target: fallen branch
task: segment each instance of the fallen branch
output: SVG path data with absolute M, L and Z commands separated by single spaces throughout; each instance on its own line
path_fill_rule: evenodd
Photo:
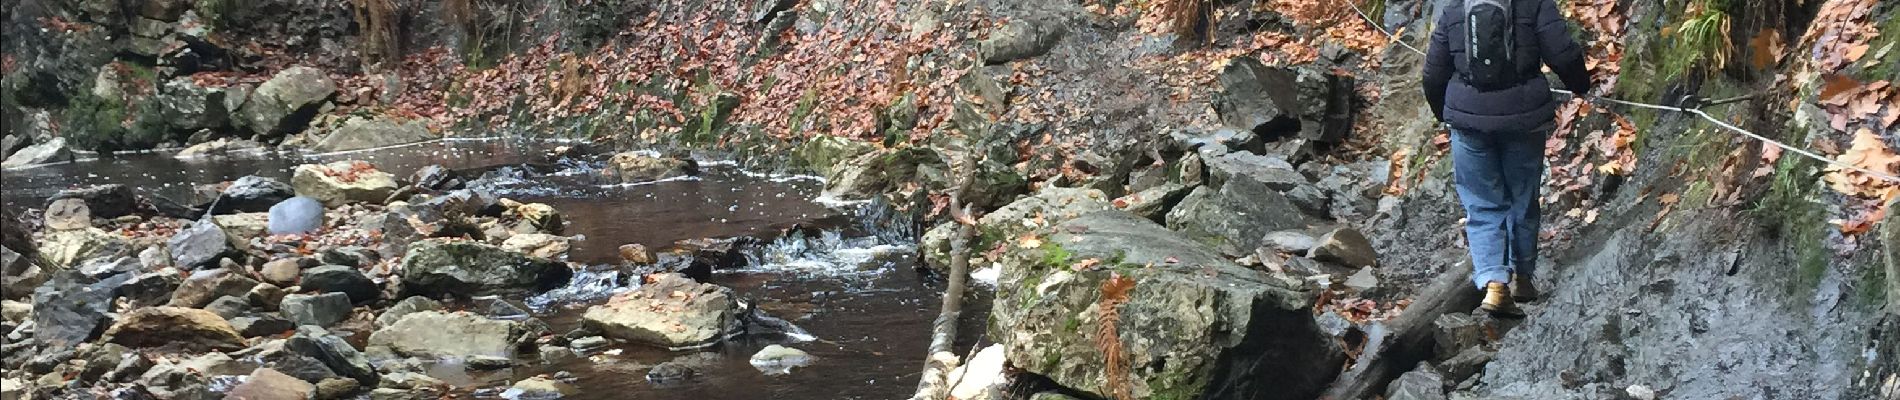
M 940 313 L 933 323 L 932 339 L 917 392 L 911 400 L 936 400 L 946 398 L 953 385 L 948 378 L 949 373 L 961 363 L 953 348 L 967 280 L 969 265 L 968 241 L 974 236 L 975 220 L 971 217 L 969 207 L 962 203 L 961 197 L 968 192 L 974 178 L 977 160 L 973 155 L 965 157 L 964 168 L 957 188 L 952 192 L 950 200 L 950 217 L 959 224 L 955 235 L 950 241 L 950 252 L 952 256 L 947 286 L 942 298 Z
M 1390 382 L 1422 361 L 1432 357 L 1434 349 L 1434 322 L 1445 313 L 1460 313 L 1472 310 L 1479 302 L 1479 292 L 1472 286 L 1470 265 L 1461 263 L 1442 274 L 1425 287 L 1401 315 L 1383 324 L 1383 328 L 1371 333 L 1364 350 L 1364 354 L 1352 368 L 1342 373 L 1322 398 L 1340 400 L 1370 399 L 1382 395 L 1385 388 Z

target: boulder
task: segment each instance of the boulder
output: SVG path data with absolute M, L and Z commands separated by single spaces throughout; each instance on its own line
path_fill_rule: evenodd
M 532 257 L 554 259 L 565 256 L 570 248 L 569 239 L 561 236 L 539 233 L 515 235 L 502 242 L 501 247 L 510 251 L 525 253 Z
M 528 399 L 549 400 L 578 395 L 580 391 L 572 385 L 558 380 L 537 376 L 517 382 L 508 389 L 502 393 L 502 397 L 513 399 Z
M 330 207 L 353 203 L 383 203 L 398 186 L 392 174 L 378 170 L 367 162 L 359 161 L 338 161 L 327 164 L 307 164 L 296 167 L 291 183 L 298 196 L 313 198 Z
M 258 176 L 245 176 L 234 181 L 221 192 L 220 196 L 209 208 L 213 214 L 252 213 L 269 211 L 272 206 L 294 197 L 296 193 L 293 187 L 276 179 Z
M 1231 181 L 1242 180 L 1261 185 L 1269 190 L 1284 193 L 1303 186 L 1310 186 L 1308 179 L 1285 159 L 1277 156 L 1266 156 L 1245 152 L 1231 152 L 1217 155 L 1203 152 L 1205 167 L 1208 174 L 1208 186 L 1219 187 Z
M 254 287 L 246 294 L 246 298 L 252 304 L 266 310 L 276 310 L 280 308 L 282 300 L 288 293 L 282 287 L 268 283 L 261 283 Z
M 87 228 L 74 230 L 46 232 L 37 246 L 41 256 L 46 261 L 56 267 L 71 267 L 89 259 L 101 257 L 111 257 L 131 255 L 129 240 L 123 236 L 96 228 Z
M 314 264 L 314 260 L 306 258 L 285 258 L 265 262 L 258 273 L 266 282 L 284 287 L 296 286 L 302 274 L 306 264 Z
M 1283 230 L 1305 228 L 1308 222 L 1303 213 L 1283 195 L 1270 189 L 1266 185 L 1252 179 L 1234 179 L 1218 187 L 1204 186 L 1196 189 L 1166 216 L 1167 226 L 1195 240 L 1212 245 L 1223 254 L 1235 257 L 1248 255 L 1261 246 L 1267 233 Z
M 53 139 L 34 144 L 21 149 L 6 157 L 4 162 L 0 162 L 0 168 L 18 168 L 28 166 L 55 162 L 70 161 L 74 159 L 74 155 L 65 138 L 53 138 Z
M 651 264 L 655 262 L 655 255 L 642 244 L 625 244 L 620 246 L 617 250 L 623 261 L 629 264 L 640 265 Z
M 754 367 L 767 375 L 777 375 L 788 374 L 794 368 L 809 365 L 812 361 L 812 357 L 804 351 L 775 344 L 766 347 L 750 357 L 749 362 Z
M 1016 60 L 1035 57 L 1046 53 L 1058 43 L 1067 33 L 1066 25 L 1062 21 L 1051 18 L 1032 18 L 1030 19 L 1012 19 L 1000 27 L 989 32 L 989 36 L 978 43 L 979 53 L 986 64 L 1000 64 Z
M 519 222 L 514 229 L 514 233 L 527 234 L 534 233 L 559 234 L 564 230 L 565 223 L 560 213 L 550 205 L 539 203 L 521 203 L 506 199 L 502 199 L 501 204 L 507 208 L 504 217 L 513 219 Z
M 976 399 L 980 398 L 1001 399 L 1001 396 L 994 396 L 995 392 L 1007 384 L 1008 379 L 1005 373 L 1005 354 L 1004 347 L 1000 345 L 991 345 L 979 351 L 962 365 L 952 370 L 947 377 L 948 381 L 955 383 L 950 392 L 951 398 L 964 399 Z
M 129 308 L 138 308 L 165 305 L 169 303 L 184 279 L 176 268 L 165 268 L 150 272 L 138 274 L 119 288 L 119 294 L 126 301 Z
M 1317 240 L 1318 245 L 1310 250 L 1308 256 L 1320 261 L 1335 263 L 1354 268 L 1377 266 L 1378 262 L 1377 253 L 1367 238 L 1357 230 L 1352 228 L 1343 227 L 1335 229 L 1324 235 Z
M 222 138 L 189 146 L 173 155 L 174 158 L 186 160 L 202 159 L 220 157 L 232 157 L 246 155 L 257 156 L 269 151 L 264 144 L 253 141 L 241 139 Z
M 45 210 L 43 219 L 45 228 L 51 230 L 68 230 L 83 229 L 92 227 L 92 217 L 88 206 L 83 199 L 61 199 L 50 203 Z
M 1396 380 L 1390 383 L 1385 396 L 1386 400 L 1443 400 L 1448 399 L 1445 392 L 1446 384 L 1444 379 L 1435 368 L 1428 363 L 1421 362 L 1414 370 L 1404 373 Z
M 404 299 L 387 309 L 376 318 L 377 325 L 383 327 L 391 326 L 397 323 L 408 314 L 425 311 L 434 311 L 442 309 L 441 303 L 427 297 L 413 296 Z
M 273 235 L 302 234 L 314 233 L 323 228 L 325 216 L 325 209 L 323 204 L 315 198 L 298 196 L 288 199 L 271 207 L 268 214 L 268 232 Z
M 103 257 L 87 260 L 73 269 L 92 278 L 103 278 L 111 276 L 140 270 L 142 266 L 137 259 L 130 257 Z
M 337 90 L 335 83 L 322 72 L 313 68 L 299 66 L 283 70 L 259 86 L 248 97 L 238 111 L 237 123 L 267 137 L 279 137 L 303 131 L 319 109 Z
M 205 219 L 196 222 L 180 230 L 166 242 L 172 256 L 172 260 L 177 267 L 189 270 L 215 266 L 224 256 L 234 252 L 229 239 L 224 230 L 211 219 Z
M 792 150 L 792 158 L 822 176 L 829 176 L 838 165 L 862 155 L 876 150 L 876 147 L 868 143 L 841 137 L 820 134 L 809 139 Z
M 81 199 L 85 202 L 93 218 L 111 219 L 134 214 L 139 211 L 139 200 L 130 187 L 119 184 L 104 184 L 82 188 L 62 190 L 49 198 L 49 202 L 58 201 L 64 199 Z
M 526 336 L 527 330 L 520 322 L 497 320 L 466 312 L 419 311 L 405 315 L 396 323 L 375 331 L 369 338 L 368 345 L 387 347 L 402 356 L 428 358 L 465 358 L 482 357 L 512 359 L 522 339 L 533 339 Z
M 43 348 L 55 348 L 76 346 L 97 336 L 106 321 L 119 287 L 132 278 L 125 274 L 98 280 L 73 272 L 58 273 L 34 291 L 32 304 L 34 332 L 33 340 Z
M 436 239 L 414 243 L 403 258 L 401 274 L 405 289 L 411 293 L 432 296 L 474 296 L 547 290 L 565 283 L 573 272 L 564 264 L 541 258 L 536 258 L 494 246 L 475 242 Z
M 295 329 L 297 324 L 279 316 L 274 313 L 262 313 L 262 314 L 239 316 L 228 320 L 231 326 L 242 336 L 247 338 L 269 336 L 275 336 Z
M 846 161 L 838 166 L 828 178 L 826 193 L 842 199 L 863 199 L 895 191 L 908 185 L 920 185 L 925 188 L 947 188 L 950 184 L 947 163 L 935 149 L 919 146 L 912 146 L 896 149 L 888 149 L 865 154 Z
M 439 138 L 429 130 L 424 120 L 397 121 L 387 118 L 375 118 L 351 117 L 315 144 L 311 149 L 321 152 L 332 152 L 368 149 L 420 142 Z
M 1166 213 L 1174 207 L 1192 191 L 1194 187 L 1177 183 L 1165 183 L 1160 185 L 1115 199 L 1111 203 L 1114 207 L 1156 222 L 1164 222 Z
M 327 293 L 342 293 L 348 296 L 351 302 L 359 304 L 376 300 L 381 298 L 382 287 L 354 267 L 335 265 L 327 265 L 303 271 L 300 285 L 304 290 Z
M 316 386 L 310 383 L 275 370 L 270 368 L 258 368 L 242 383 L 232 388 L 226 397 L 234 399 L 255 400 L 307 400 L 316 398 Z
M 609 337 L 672 348 L 698 346 L 720 341 L 741 329 L 740 312 L 737 300 L 731 289 L 715 285 L 695 282 L 679 274 L 658 274 L 647 277 L 648 283 L 634 290 L 617 295 L 604 304 L 590 307 L 583 316 L 584 323 Z
M 430 165 L 419 169 L 410 176 L 411 185 L 428 193 L 434 193 L 462 189 L 466 184 L 465 180 L 455 171 L 441 165 Z
M 625 183 L 646 182 L 692 175 L 696 173 L 698 167 L 692 160 L 664 156 L 654 151 L 630 151 L 616 154 L 609 158 L 604 172 L 609 175 L 618 177 L 620 181 Z
M 250 239 L 263 237 L 269 234 L 269 214 L 264 212 L 255 212 L 212 216 L 213 221 L 224 230 L 226 235 L 232 243 L 232 247 L 241 248 L 248 247 Z
M 300 326 L 307 325 L 321 326 L 326 327 L 350 318 L 352 309 L 349 296 L 343 293 L 324 293 L 315 295 L 289 294 L 284 297 L 280 307 L 287 318 Z
M 1434 321 L 1434 331 L 1435 353 L 1440 361 L 1447 359 L 1462 353 L 1467 349 L 1478 348 L 1485 343 L 1487 327 L 1480 319 L 1469 314 L 1453 313 L 1445 313 Z
M 176 307 L 150 307 L 135 310 L 121 315 L 117 321 L 105 334 L 106 341 L 136 348 L 144 348 L 166 346 L 181 346 L 186 349 L 227 351 L 245 348 L 244 337 L 223 318 L 207 310 Z
M 32 257 L 18 253 L 8 247 L 0 247 L 0 272 L 0 298 L 11 300 L 25 297 L 48 278 L 44 270 L 33 262 Z
M 259 283 L 247 277 L 229 270 L 220 268 L 197 271 L 193 273 L 181 283 L 172 295 L 168 305 L 175 307 L 202 308 L 218 298 L 226 296 L 244 296 Z
M 682 382 L 701 374 L 701 371 L 717 366 L 721 361 L 720 354 L 712 352 L 703 352 L 678 357 L 654 366 L 648 372 L 646 377 L 649 381 L 663 385 Z
M 1235 59 L 1222 72 L 1217 81 L 1221 89 L 1214 97 L 1213 103 L 1222 123 L 1234 128 L 1250 131 L 1268 141 L 1294 137 L 1335 143 L 1350 133 L 1352 84 L 1351 79 L 1309 68 L 1269 67 L 1255 59 Z
M 375 385 L 379 377 L 366 358 L 343 339 L 333 335 L 321 327 L 313 326 L 301 326 L 296 329 L 296 333 L 285 341 L 284 346 L 286 350 L 319 360 L 332 371 L 342 376 L 354 379 L 366 387 Z
M 194 80 L 187 77 L 178 77 L 163 83 L 155 100 L 160 109 L 160 114 L 170 128 L 179 131 L 194 131 L 210 129 L 222 129 L 228 125 L 229 113 L 224 109 L 225 93 L 222 89 L 207 88 L 196 84 Z
M 995 241 L 1015 241 L 1025 234 L 1043 227 L 1093 212 L 1112 209 L 1112 204 L 1104 193 L 1096 189 L 1048 187 L 1032 196 L 1019 199 L 984 216 L 978 220 L 977 230 L 980 242 L 972 245 L 970 249 L 986 249 L 995 245 Z M 927 231 L 923 239 L 921 252 L 927 265 L 940 269 L 946 268 L 951 257 L 949 253 L 949 240 L 954 234 L 954 224 L 944 224 Z
M 1290 254 L 1306 254 L 1318 245 L 1318 239 L 1301 231 L 1295 230 L 1269 232 L 1263 240 L 1266 249 L 1277 253 Z
M 1310 399 L 1316 397 L 1340 370 L 1345 358 L 1339 346 L 1318 328 L 1311 313 L 1311 298 L 1297 285 L 1236 264 L 1201 243 L 1142 218 L 1120 211 L 1095 212 L 1041 230 L 1040 247 L 1009 246 L 1004 254 L 989 334 L 1003 344 L 1010 364 L 1096 397 L 1108 397 L 1120 388 L 1133 398 L 1207 398 Z M 1123 376 L 1111 378 L 1108 354 L 1120 354 Z M 1120 351 L 1102 351 L 1102 343 L 1113 343 Z M 1118 304 L 1112 313 L 1103 313 L 1103 304 Z M 1112 339 L 1099 336 L 1105 332 L 1118 332 Z M 1112 387 L 1110 382 L 1125 382 L 1126 388 Z M 1126 294 L 1104 298 L 1105 291 Z

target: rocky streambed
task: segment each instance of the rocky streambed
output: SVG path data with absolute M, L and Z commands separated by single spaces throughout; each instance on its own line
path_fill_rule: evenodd
M 7 226 L 4 347 L 6 397 L 57 398 L 94 394 L 118 398 L 437 398 L 447 395 L 481 398 L 894 398 L 908 393 L 927 342 L 939 283 L 918 271 L 904 227 L 911 222 L 871 202 L 818 202 L 823 184 L 813 177 L 753 173 L 720 163 L 648 152 L 594 154 L 561 144 L 469 141 L 321 157 L 280 154 L 250 158 L 182 161 L 165 154 L 146 154 L 6 171 L 8 208 L 34 210 Z

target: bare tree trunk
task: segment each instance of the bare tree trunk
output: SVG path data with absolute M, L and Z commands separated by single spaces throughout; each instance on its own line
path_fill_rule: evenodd
M 951 196 L 950 207 L 951 216 L 959 225 L 955 236 L 951 238 L 950 249 L 952 256 L 947 286 L 942 298 L 940 313 L 933 323 L 932 339 L 917 392 L 911 400 L 934 400 L 946 398 L 954 383 L 949 380 L 949 373 L 963 361 L 953 352 L 967 279 L 969 266 L 968 242 L 974 235 L 975 222 L 960 198 L 968 192 L 974 178 L 977 158 L 966 156 L 959 184 Z

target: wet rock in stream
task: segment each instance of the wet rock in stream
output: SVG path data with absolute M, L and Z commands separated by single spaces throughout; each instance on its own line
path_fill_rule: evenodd
M 465 312 L 449 313 L 438 311 L 420 311 L 404 315 L 396 323 L 378 330 L 369 337 L 369 345 L 387 347 L 404 356 L 431 358 L 476 358 L 480 357 L 511 359 L 523 343 L 533 339 L 526 327 L 520 322 L 496 320 Z
M 574 274 L 566 265 L 541 258 L 532 257 L 491 245 L 473 242 L 435 239 L 414 243 L 403 258 L 401 275 L 407 292 L 437 297 L 450 296 L 471 296 L 497 294 L 514 294 L 552 289 L 567 281 Z
M 699 283 L 678 274 L 660 274 L 647 277 L 647 282 L 636 289 L 613 297 L 604 304 L 590 307 L 582 318 L 586 324 L 614 338 L 672 348 L 693 347 L 720 341 L 740 330 L 739 305 L 731 289 L 715 285 Z

